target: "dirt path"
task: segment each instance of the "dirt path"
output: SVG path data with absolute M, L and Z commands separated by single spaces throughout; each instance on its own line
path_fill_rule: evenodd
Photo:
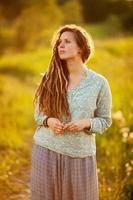
M 13 188 L 13 192 L 9 194 L 8 195 L 8 199 L 7 197 L 2 200 L 30 200 L 30 181 L 31 165 L 31 151 L 30 153 L 30 154 L 28 158 L 27 165 L 21 167 L 21 168 L 18 174 L 17 175 L 12 177 L 10 185 L 10 188 Z M 32 143 L 33 141 L 31 140 L 29 141 L 28 142 L 28 143 L 30 150 L 32 149 Z
M 24 167 L 22 168 L 20 173 L 18 177 L 14 177 L 13 180 L 14 184 L 15 182 L 15 187 L 17 187 L 17 190 L 19 191 L 21 191 L 15 194 L 11 194 L 9 198 L 7 199 L 12 200 L 30 200 L 30 188 L 29 190 L 30 184 L 30 166 L 26 167 Z

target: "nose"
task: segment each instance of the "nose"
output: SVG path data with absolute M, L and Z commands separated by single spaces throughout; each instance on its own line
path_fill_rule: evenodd
M 60 42 L 59 46 L 60 48 L 64 48 L 65 46 L 63 42 Z

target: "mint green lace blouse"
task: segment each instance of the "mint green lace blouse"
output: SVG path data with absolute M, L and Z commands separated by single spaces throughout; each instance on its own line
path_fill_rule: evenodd
M 43 126 L 43 121 L 46 116 L 43 112 L 39 115 L 38 103 L 35 107 L 34 118 L 37 124 L 37 128 L 33 137 L 36 144 L 54 151 L 61 154 L 67 155 L 71 157 L 79 158 L 83 158 L 87 156 L 91 156 L 96 154 L 96 143 L 95 138 L 97 133 L 102 134 L 111 126 L 112 122 L 111 112 L 112 108 L 112 97 L 110 88 L 109 84 L 107 80 L 104 76 L 85 66 L 87 77 L 79 82 L 79 84 L 73 89 L 68 89 L 67 96 L 71 114 L 72 114 L 72 121 L 75 121 L 81 119 L 87 118 L 91 124 L 91 128 L 86 131 L 84 130 L 76 132 L 69 131 L 65 131 L 64 134 L 56 135 L 49 127 L 47 128 Z

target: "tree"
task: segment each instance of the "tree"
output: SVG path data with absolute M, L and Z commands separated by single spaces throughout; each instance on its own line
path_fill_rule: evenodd
M 80 1 L 72 0 L 70 1 L 69 1 L 65 3 L 61 6 L 60 7 L 62 12 L 63 18 L 63 24 L 72 23 L 77 23 L 75 24 L 83 22 L 82 9 L 81 4 L 78 2 Z
M 131 7 L 133 3 L 133 1 L 131 0 L 130 1 L 126 0 L 80 0 L 80 2 L 82 6 L 83 10 L 83 14 L 85 22 L 92 22 L 92 23 L 104 21 L 111 15 L 115 15 L 119 17 L 123 16 L 128 15 L 128 12 L 131 12 Z M 122 17 L 121 20 L 123 19 Z
M 43 45 L 47 45 L 49 42 L 49 36 L 50 38 L 49 30 L 52 29 L 61 23 L 62 19 L 62 14 L 53 0 L 46 3 L 34 4 L 34 5 L 27 8 L 28 9 L 23 10 L 22 14 L 16 19 L 16 24 L 15 22 L 14 29 L 16 30 L 16 34 L 15 36 L 16 40 L 16 44 L 19 49 L 22 49 L 28 46 L 33 45 L 37 46 L 43 44 Z M 54 20 L 54 24 L 53 22 Z
M 108 12 L 106 0 L 80 0 L 80 2 L 82 6 L 83 14 L 85 22 L 95 22 L 93 23 L 97 22 L 100 22 L 104 20 L 108 17 Z

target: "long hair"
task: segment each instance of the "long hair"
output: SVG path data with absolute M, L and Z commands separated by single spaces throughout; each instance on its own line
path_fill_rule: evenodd
M 61 122 L 63 119 L 62 113 L 65 117 L 66 116 L 67 121 L 71 121 L 71 114 L 69 109 L 69 105 L 67 99 L 67 92 L 69 80 L 69 72 L 67 66 L 67 64 L 65 60 L 61 60 L 59 56 L 58 51 L 59 40 L 62 33 L 66 31 L 69 31 L 73 33 L 75 37 L 78 46 L 80 47 L 81 51 L 81 58 L 84 64 L 88 58 L 89 58 L 92 53 L 93 49 L 93 42 L 91 36 L 81 27 L 74 24 L 68 24 L 70 25 L 66 25 L 62 26 L 54 33 L 51 44 L 52 46 L 52 51 L 53 53 L 51 59 L 49 63 L 48 70 L 44 73 L 39 85 L 35 93 L 35 96 L 34 101 L 38 102 L 39 106 L 39 113 L 43 112 L 48 116 L 58 118 Z

